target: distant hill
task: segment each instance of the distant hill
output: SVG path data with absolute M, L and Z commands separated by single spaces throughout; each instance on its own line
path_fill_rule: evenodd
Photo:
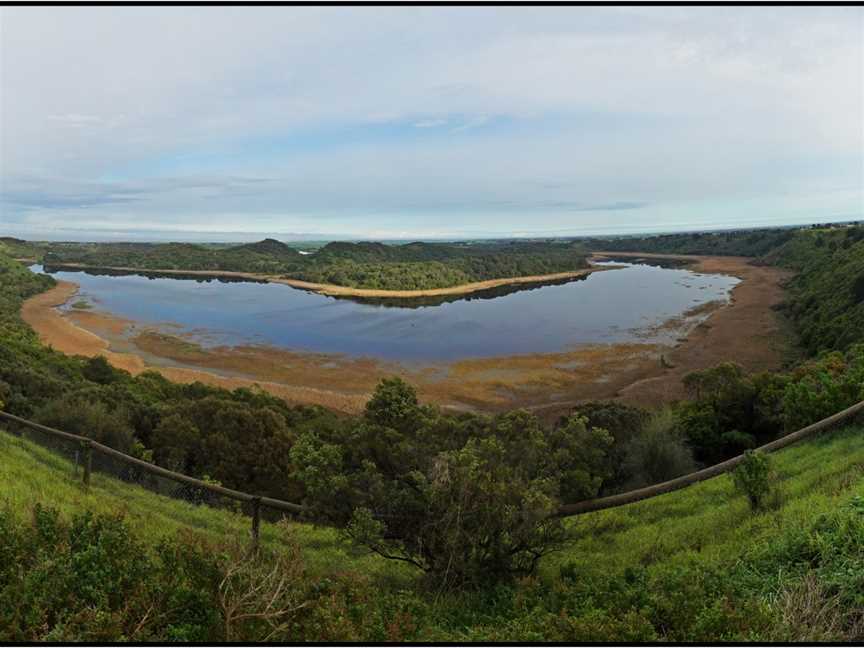
M 44 245 L 26 241 L 15 237 L 4 236 L 0 238 L 0 250 L 4 250 L 12 256 L 22 258 L 31 258 L 36 259 L 41 258 L 45 251 Z
M 0 237 L 0 243 L 15 245 L 22 245 L 28 243 L 24 240 L 13 237 L 7 237 L 3 236 L 5 237 Z
M 45 260 L 54 266 L 77 264 L 103 268 L 133 268 L 148 270 L 234 271 L 275 275 L 302 280 L 361 288 L 396 290 L 434 289 L 493 279 L 545 275 L 578 270 L 587 267 L 584 250 L 570 243 L 520 242 L 465 244 L 416 242 L 394 245 L 377 242 L 329 242 L 312 254 L 303 254 L 296 248 L 272 238 L 229 247 L 202 246 L 190 243 L 75 243 L 51 244 Z
M 229 248 L 229 252 L 249 252 L 279 257 L 286 257 L 299 258 L 301 255 L 297 250 L 280 241 L 270 238 L 265 238 L 264 240 Z

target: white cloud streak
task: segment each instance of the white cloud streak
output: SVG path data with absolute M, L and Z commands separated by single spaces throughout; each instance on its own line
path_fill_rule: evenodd
M 813 220 L 863 211 L 864 15 L 860 7 L 561 7 L 387 7 L 7 7 L 0 9 L 0 227 L 46 229 L 57 226 L 236 232 L 238 221 L 271 231 L 338 230 L 343 233 L 413 228 L 432 232 L 524 230 L 525 220 L 547 229 L 566 226 L 639 228 L 681 210 L 717 216 L 719 206 L 748 211 L 739 217 L 803 218 L 789 196 L 812 205 Z

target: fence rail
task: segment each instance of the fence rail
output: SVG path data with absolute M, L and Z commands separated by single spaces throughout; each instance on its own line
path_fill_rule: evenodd
M 84 452 L 83 482 L 89 486 L 91 472 L 92 454 L 94 450 L 133 466 L 142 471 L 177 482 L 205 490 L 215 494 L 252 505 L 252 538 L 254 546 L 258 544 L 260 524 L 260 510 L 262 506 L 294 514 L 304 512 L 307 508 L 301 505 L 273 498 L 254 495 L 197 479 L 136 458 L 85 437 L 69 433 L 0 411 L 0 418 L 24 427 L 78 443 Z
M 288 513 L 298 514 L 309 510 L 305 506 L 273 498 L 255 495 L 217 485 L 143 461 L 85 437 L 65 432 L 1 411 L 0 419 L 54 436 L 78 443 L 84 452 L 83 482 L 89 485 L 91 471 L 92 451 L 96 451 L 131 465 L 142 471 L 211 492 L 224 497 L 251 504 L 252 512 L 252 539 L 254 545 L 258 545 L 261 507 L 266 507 Z M 563 505 L 555 512 L 555 517 L 569 517 L 595 511 L 618 507 L 678 490 L 731 471 L 745 458 L 743 454 L 698 471 L 665 482 L 619 494 Z M 761 446 L 757 450 L 768 453 L 788 446 L 839 423 L 847 421 L 864 412 L 864 400 L 829 417 Z
M 556 514 L 557 517 L 567 517 L 610 508 L 618 507 L 678 490 L 731 471 L 744 459 L 745 455 L 741 454 L 725 461 L 695 472 L 661 483 L 623 493 L 561 506 Z M 768 453 L 781 449 L 837 424 L 851 419 L 864 411 L 864 400 L 829 417 L 756 448 L 755 450 Z

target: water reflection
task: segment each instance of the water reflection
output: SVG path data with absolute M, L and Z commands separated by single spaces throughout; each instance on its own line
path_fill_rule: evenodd
M 370 356 L 402 360 L 451 360 L 460 358 L 560 351 L 581 344 L 639 341 L 672 342 L 676 334 L 657 325 L 704 303 L 727 299 L 729 290 L 739 281 L 732 277 L 694 273 L 688 270 L 628 263 L 622 268 L 549 283 L 503 286 L 476 293 L 407 300 L 337 299 L 279 284 L 255 282 L 242 278 L 193 275 L 181 277 L 145 271 L 87 270 L 50 267 L 43 269 L 60 279 L 76 282 L 81 288 L 74 301 L 89 301 L 94 307 L 146 325 L 162 326 L 171 322 L 170 334 L 183 333 L 205 345 L 267 344 L 295 350 Z

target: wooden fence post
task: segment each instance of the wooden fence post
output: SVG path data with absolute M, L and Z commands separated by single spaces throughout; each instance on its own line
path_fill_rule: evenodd
M 83 441 L 82 440 L 83 458 L 83 483 L 85 488 L 89 488 L 91 480 L 92 462 L 92 442 L 88 439 Z
M 251 531 L 252 537 L 252 551 L 257 553 L 260 543 L 260 521 L 261 497 L 259 496 L 254 498 L 251 500 L 252 506 L 252 527 Z

